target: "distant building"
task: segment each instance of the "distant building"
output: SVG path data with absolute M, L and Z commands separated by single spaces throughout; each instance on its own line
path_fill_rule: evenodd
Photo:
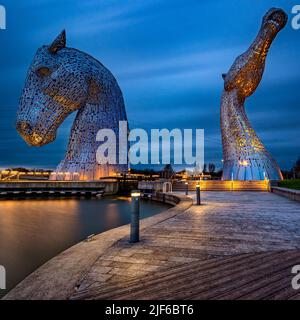
M 164 179 L 172 179 L 175 175 L 175 173 L 171 165 L 169 164 L 167 164 L 164 168 L 161 173 L 161 178 Z

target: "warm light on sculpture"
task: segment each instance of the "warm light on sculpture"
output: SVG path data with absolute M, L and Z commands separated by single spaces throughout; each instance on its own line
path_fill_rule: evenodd
M 263 180 L 266 178 L 270 180 L 278 180 L 282 179 L 282 174 L 276 162 L 265 148 L 252 127 L 246 115 L 244 105 L 245 99 L 254 93 L 262 78 L 268 51 L 274 39 L 279 31 L 284 28 L 287 22 L 287 15 L 282 9 L 272 9 L 264 16 L 261 28 L 256 38 L 248 50 L 237 58 L 227 74 L 223 75 L 224 81 L 224 90 L 221 103 L 221 124 L 223 151 L 223 180 Z
M 57 130 L 67 116 L 77 110 L 77 115 L 72 127 L 67 153 L 57 168 L 53 177 L 60 175 L 65 172 L 75 175 L 79 175 L 79 180 L 95 180 L 105 176 L 110 176 L 117 172 L 127 171 L 128 165 L 97 164 L 96 153 L 100 143 L 95 141 L 97 133 L 101 128 L 112 129 L 118 139 L 119 135 L 119 121 L 126 121 L 127 119 L 122 93 L 116 80 L 110 71 L 104 67 L 101 63 L 89 55 L 78 50 L 66 47 L 66 35 L 64 30 L 51 45 L 39 48 L 30 67 L 20 102 L 17 118 L 17 130 L 26 142 L 32 146 L 42 146 L 55 140 Z M 119 138 L 115 150 L 119 150 Z

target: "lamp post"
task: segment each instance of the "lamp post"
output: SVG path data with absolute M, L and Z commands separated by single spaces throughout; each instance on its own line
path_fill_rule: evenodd
M 200 184 L 199 182 L 196 186 L 196 195 L 197 205 L 201 205 L 201 201 L 200 190 Z
M 296 178 L 296 174 L 295 167 L 293 167 L 293 177 L 294 181 Z
M 188 195 L 188 190 L 189 192 L 188 188 L 189 190 L 188 186 L 188 182 L 186 182 L 185 185 L 185 195 Z
M 130 243 L 134 243 L 139 242 L 139 238 L 140 218 L 140 195 L 141 197 L 140 191 L 132 191 L 131 196 L 132 202 L 131 221 L 131 228 L 130 239 Z

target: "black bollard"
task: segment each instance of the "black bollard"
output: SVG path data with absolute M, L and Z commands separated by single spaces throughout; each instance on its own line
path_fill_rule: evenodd
M 188 182 L 186 182 L 185 185 L 185 195 L 188 195 L 189 188 L 188 187 Z
M 130 243 L 134 243 L 139 242 L 139 231 L 140 225 L 139 227 L 140 221 L 140 197 L 141 195 L 139 191 L 133 191 L 131 194 L 132 203 L 131 220 L 131 226 Z
M 201 205 L 201 201 L 200 190 L 200 184 L 197 184 L 196 187 L 196 193 L 197 205 Z

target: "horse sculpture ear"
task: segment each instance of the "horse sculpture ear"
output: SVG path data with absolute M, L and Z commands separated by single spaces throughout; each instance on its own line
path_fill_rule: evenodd
M 55 54 L 60 50 L 66 47 L 66 33 L 64 29 L 59 35 L 53 42 L 48 49 L 50 53 Z

